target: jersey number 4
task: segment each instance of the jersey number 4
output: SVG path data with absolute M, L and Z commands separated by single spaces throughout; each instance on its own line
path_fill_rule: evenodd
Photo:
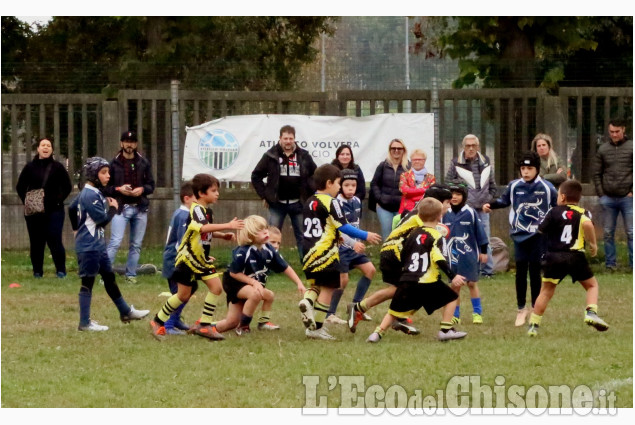
M 563 229 L 563 232 L 561 236 L 561 241 L 569 245 L 572 239 L 572 225 L 565 225 Z
M 309 238 L 314 237 L 319 237 L 322 235 L 323 231 L 320 221 L 317 217 L 312 219 L 307 217 L 304 221 L 305 229 L 304 236 Z
M 429 261 L 428 253 L 421 254 L 417 253 L 413 253 L 411 256 L 411 262 L 407 269 L 411 272 L 415 272 L 421 269 L 421 272 L 425 272 L 428 269 Z

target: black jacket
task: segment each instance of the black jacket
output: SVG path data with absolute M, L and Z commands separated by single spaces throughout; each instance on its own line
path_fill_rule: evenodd
M 401 201 L 402 194 L 399 188 L 399 183 L 401 175 L 406 169 L 399 165 L 396 172 L 393 167 L 388 161 L 384 160 L 377 167 L 371 182 L 371 190 L 376 201 L 383 209 L 392 212 L 398 212 Z
M 72 186 L 68 172 L 62 164 L 54 160 L 51 155 L 51 157 L 44 159 L 35 158 L 30 162 L 25 165 L 18 179 L 16 190 L 23 203 L 25 199 L 27 191 L 42 188 L 43 179 L 48 165 L 52 165 L 44 188 L 44 204 L 46 213 L 58 210 L 63 210 L 64 206 L 64 201 L 68 196 L 72 190 Z
M 149 161 L 137 152 L 135 152 L 135 168 L 137 176 L 137 180 L 144 189 L 143 193 L 139 198 L 123 196 L 116 188 L 124 185 L 124 164 L 121 150 L 110 163 L 110 180 L 108 184 L 102 191 L 105 195 L 115 198 L 118 202 L 119 206 L 118 213 L 121 213 L 124 204 L 131 203 L 136 204 L 141 212 L 147 212 L 149 207 L 149 201 L 147 196 L 153 193 L 155 188 L 155 182 L 152 175 L 151 165 Z
M 625 139 L 615 144 L 611 141 L 606 142 L 599 147 L 596 153 L 593 164 L 593 181 L 597 195 L 600 196 L 607 195 L 613 197 L 623 197 L 633 190 L 633 141 Z
M 259 197 L 266 200 L 270 204 L 278 202 L 278 188 L 280 173 L 280 155 L 283 155 L 278 143 L 266 152 L 256 166 L 251 175 L 251 181 L 254 188 Z M 300 192 L 300 199 L 303 204 L 315 192 L 315 188 L 312 177 L 317 167 L 309 152 L 297 146 L 295 151 L 300 164 L 300 177 L 301 181 Z M 268 178 L 266 184 L 264 182 L 264 177 Z

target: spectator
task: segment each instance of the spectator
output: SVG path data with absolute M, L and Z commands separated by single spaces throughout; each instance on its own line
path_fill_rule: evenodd
M 252 184 L 259 197 L 263 200 L 264 206 L 269 209 L 269 223 L 281 230 L 285 217 L 289 214 L 301 260 L 303 256 L 302 246 L 303 234 L 303 203 L 314 193 L 313 174 L 317 167 L 309 152 L 299 147 L 295 141 L 295 128 L 289 125 L 285 125 L 280 130 L 280 142 L 268 150 L 262 157 L 251 174 Z M 263 182 L 266 177 L 267 183 Z
M 480 153 L 480 143 L 478 137 L 472 134 L 468 134 L 463 138 L 462 145 L 463 149 L 459 154 L 457 158 L 452 159 L 450 166 L 446 174 L 446 183 L 466 184 L 468 187 L 468 197 L 467 204 L 474 209 L 481 220 L 488 238 L 488 241 L 491 236 L 489 215 L 483 212 L 483 205 L 490 202 L 496 195 L 496 185 L 494 175 L 494 170 L 488 157 Z M 494 274 L 491 247 L 492 246 L 488 245 L 488 259 L 486 263 L 481 265 L 481 276 L 490 277 Z
M 398 213 L 401 200 L 401 193 L 399 189 L 400 176 L 410 167 L 408 160 L 407 150 L 402 140 L 398 139 L 393 139 L 389 145 L 387 158 L 378 165 L 371 182 L 371 198 L 369 204 L 376 202 L 376 212 L 381 225 L 382 239 L 386 239 L 390 233 L 392 226 L 392 220 Z
M 427 189 L 436 182 L 435 176 L 429 172 L 425 167 L 425 163 L 427 159 L 426 153 L 419 149 L 415 149 L 410 156 L 410 161 L 413 167 L 401 175 L 399 185 L 402 196 L 399 212 L 402 215 L 412 210 L 420 199 L 422 199 Z
M 56 270 L 57 277 L 62 278 L 66 277 L 65 256 L 65 250 L 62 240 L 62 232 L 64 221 L 64 201 L 71 192 L 72 186 L 68 173 L 63 165 L 55 160 L 53 156 L 53 147 L 50 139 L 44 138 L 37 143 L 37 155 L 33 160 L 25 165 L 18 179 L 16 189 L 20 198 L 24 204 L 27 191 L 37 189 L 44 188 L 44 212 L 31 215 L 25 217 L 30 243 L 30 255 L 34 278 L 42 278 L 45 246 L 48 244 Z
M 352 150 L 349 145 L 342 145 L 336 149 L 336 157 L 331 163 L 341 170 L 348 169 L 354 170 L 357 175 L 357 188 L 354 196 L 356 196 L 361 201 L 365 200 L 366 192 L 366 185 L 363 173 L 359 165 L 354 162 L 354 158 Z
M 558 156 L 553 149 L 553 142 L 550 135 L 543 133 L 539 133 L 533 138 L 531 145 L 531 150 L 537 153 L 540 157 L 540 170 L 539 174 L 541 178 L 550 182 L 554 185 L 556 189 L 567 179 L 567 167 Z
M 632 269 L 633 261 L 633 143 L 625 134 L 626 122 L 621 119 L 612 119 L 608 124 L 609 141 L 600 146 L 597 150 L 593 165 L 593 183 L 603 211 L 605 264 L 607 269 L 615 270 L 617 266 L 616 251 L 614 237 L 618 214 L 622 215 L 627 238 L 629 262 Z
M 112 219 L 110 240 L 107 249 L 107 253 L 113 268 L 116 254 L 122 242 L 126 226 L 130 222 L 130 230 L 129 249 L 125 272 L 126 283 L 135 284 L 142 243 L 146 230 L 149 201 L 147 196 L 154 192 L 155 182 L 152 175 L 150 162 L 138 153 L 137 148 L 138 142 L 136 132 L 128 131 L 121 134 L 120 143 L 121 149 L 110 163 L 110 180 L 104 191 L 107 196 L 112 197 L 118 201 L 118 212 Z

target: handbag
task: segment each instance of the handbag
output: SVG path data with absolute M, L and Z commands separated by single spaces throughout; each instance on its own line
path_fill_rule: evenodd
M 51 162 L 47 168 L 45 172 L 44 178 L 42 184 L 42 188 L 30 190 L 26 192 L 24 204 L 24 215 L 29 216 L 45 212 L 44 199 L 45 194 L 44 189 L 52 164 Z

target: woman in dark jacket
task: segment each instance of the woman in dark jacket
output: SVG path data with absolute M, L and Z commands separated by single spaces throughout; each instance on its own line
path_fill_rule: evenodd
M 37 147 L 37 156 L 30 162 L 25 165 L 19 177 L 16 187 L 17 193 L 24 204 L 27 191 L 44 188 L 44 213 L 25 216 L 30 242 L 30 254 L 34 277 L 39 278 L 43 277 L 43 265 L 45 245 L 48 244 L 56 269 L 57 277 L 62 278 L 66 277 L 65 256 L 65 249 L 62 242 L 62 232 L 64 220 L 64 201 L 71 192 L 72 187 L 69 175 L 64 166 L 53 159 L 53 146 L 49 139 L 44 138 L 39 141 Z
M 408 156 L 405 144 L 399 139 L 393 139 L 389 145 L 387 159 L 379 164 L 371 182 L 371 187 L 372 195 L 376 201 L 376 212 L 381 225 L 382 239 L 386 239 L 390 233 L 392 226 L 392 220 L 398 213 L 402 196 L 399 186 L 400 178 L 401 174 L 409 169 Z
M 332 165 L 334 165 L 341 170 L 346 169 L 353 169 L 357 174 L 357 187 L 355 195 L 362 202 L 365 198 L 366 194 L 365 179 L 361 168 L 354 161 L 353 151 L 349 145 L 342 145 L 336 149 L 336 159 L 332 160 Z

